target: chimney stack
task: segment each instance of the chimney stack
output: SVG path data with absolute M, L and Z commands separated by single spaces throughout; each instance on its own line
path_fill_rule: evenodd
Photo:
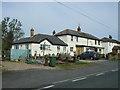
M 78 32 L 81 32 L 81 29 L 80 24 L 77 29 Z
M 54 36 L 56 32 L 54 31 L 56 30 L 53 30 L 53 34 Z
M 109 39 L 112 39 L 112 37 L 113 36 L 109 35 Z
M 33 27 L 30 31 L 30 35 L 31 37 L 34 36 L 34 31 Z

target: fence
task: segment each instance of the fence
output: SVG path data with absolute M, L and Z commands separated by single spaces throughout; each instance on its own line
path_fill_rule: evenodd
M 31 50 L 27 49 L 29 50 L 16 49 L 11 49 L 11 53 L 10 57 L 11 55 L 11 60 L 19 59 L 23 59 L 28 58 L 31 53 Z

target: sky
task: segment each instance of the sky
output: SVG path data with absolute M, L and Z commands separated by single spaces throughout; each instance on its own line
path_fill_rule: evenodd
M 48 34 L 52 35 L 52 31 L 54 30 L 57 32 L 67 29 L 77 30 L 78 25 L 80 24 L 81 28 L 81 31 L 87 33 L 91 34 L 99 38 L 107 37 L 111 34 L 114 39 L 118 39 L 118 3 L 116 2 L 63 2 L 59 3 L 55 1 L 53 2 L 2 2 L 2 19 L 6 17 L 10 17 L 11 19 L 15 18 L 21 21 L 22 25 L 23 25 L 22 28 L 25 33 L 25 36 L 23 37 L 27 37 L 30 36 L 30 29 L 34 27 L 35 33 L 36 34 L 40 33 L 44 34 Z

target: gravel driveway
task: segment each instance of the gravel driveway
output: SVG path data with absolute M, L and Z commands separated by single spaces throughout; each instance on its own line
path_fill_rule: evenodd
M 40 65 L 27 64 L 23 62 L 18 62 L 20 63 L 16 62 L 4 61 L 2 61 L 2 70 L 5 71 L 15 71 L 22 70 L 35 69 L 54 69 L 56 68 L 52 67 Z

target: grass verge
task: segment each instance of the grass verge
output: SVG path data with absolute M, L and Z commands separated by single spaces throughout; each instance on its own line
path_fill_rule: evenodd
M 89 64 L 86 62 L 77 62 L 75 63 L 71 63 L 59 64 L 57 66 L 59 69 L 66 70 L 74 69 L 86 67 L 90 66 L 94 66 L 94 64 Z
M 109 60 L 111 61 L 120 61 L 120 59 L 113 58 L 111 59 Z

